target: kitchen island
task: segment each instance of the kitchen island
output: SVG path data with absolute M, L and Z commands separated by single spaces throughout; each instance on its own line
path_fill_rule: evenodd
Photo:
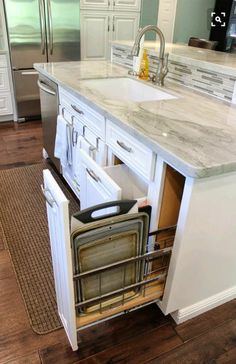
M 158 305 L 165 314 L 171 313 L 177 324 L 236 297 L 236 246 L 235 242 L 236 226 L 236 106 L 232 104 L 192 90 L 168 81 L 161 90 L 166 92 L 173 97 L 166 100 L 138 102 L 121 100 L 110 97 L 99 91 L 87 80 L 127 78 L 127 69 L 111 63 L 103 62 L 80 62 L 36 64 L 35 69 L 59 85 L 59 112 L 62 117 L 70 120 L 70 124 L 79 121 L 81 128 L 74 124 L 72 129 L 87 140 L 89 133 L 94 133 L 96 155 L 93 159 L 82 150 L 80 168 L 65 170 L 65 178 L 81 200 L 82 209 L 91 205 L 91 197 L 95 196 L 93 204 L 100 203 L 105 190 L 100 188 L 105 178 L 108 191 L 105 200 L 113 199 L 117 196 L 124 197 L 129 183 L 136 184 L 135 192 L 152 206 L 150 231 L 176 226 L 176 232 L 172 241 L 173 248 L 163 295 Z M 130 181 L 126 178 L 117 195 L 108 186 L 111 178 L 115 176 L 109 172 L 109 167 L 126 166 L 129 170 Z M 90 196 L 85 195 L 88 188 L 93 188 Z M 92 186 L 91 180 L 97 180 Z M 156 241 L 150 241 L 150 246 Z M 73 185 L 76 180 L 77 186 Z M 71 172 L 73 177 L 69 178 Z

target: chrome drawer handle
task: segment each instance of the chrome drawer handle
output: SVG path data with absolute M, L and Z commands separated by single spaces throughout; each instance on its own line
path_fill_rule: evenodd
M 81 110 L 75 105 L 71 104 L 71 107 L 78 113 L 82 115 L 84 115 L 84 112 Z
M 78 132 L 76 131 L 74 127 L 72 129 L 72 142 L 73 148 L 76 144 L 77 146 L 78 136 Z
M 125 143 L 118 140 L 116 141 L 119 146 L 123 149 L 130 153 L 132 152 L 132 148 L 125 145 Z
M 54 202 L 57 205 L 56 201 L 53 198 L 49 190 L 44 188 L 44 187 L 41 183 L 41 189 L 46 201 L 50 206 L 52 209 L 54 206 Z M 48 196 L 49 194 L 50 196 L 50 197 Z
M 86 168 L 87 173 L 89 174 L 91 178 L 95 180 L 97 182 L 101 182 L 101 179 L 90 169 Z

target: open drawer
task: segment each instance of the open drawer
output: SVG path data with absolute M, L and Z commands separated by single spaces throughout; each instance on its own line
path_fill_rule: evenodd
M 140 205 L 145 205 L 147 201 L 147 193 L 148 187 L 146 183 L 144 182 L 137 176 L 124 164 L 106 167 L 101 167 L 87 154 L 81 150 L 81 192 L 80 196 L 81 210 L 99 204 L 106 202 L 123 199 L 137 199 Z
M 171 251 L 171 248 L 162 249 L 155 251 L 146 253 L 143 248 L 137 252 L 135 256 L 130 255 L 129 250 L 126 255 L 120 255 L 114 254 L 114 259 L 111 253 L 112 260 L 109 264 L 107 255 L 102 264 L 94 269 L 89 268 L 82 272 L 76 272 L 72 251 L 73 245 L 73 237 L 76 235 L 71 234 L 69 219 L 68 201 L 55 180 L 49 170 L 44 170 L 44 185 L 43 190 L 46 200 L 51 250 L 57 301 L 58 312 L 70 343 L 73 350 L 78 350 L 77 331 L 88 326 L 99 322 L 143 305 L 160 300 L 163 295 Z M 105 271 L 110 276 L 109 271 L 119 269 L 116 275 L 122 269 L 129 274 L 127 267 L 129 264 L 142 267 L 142 275 L 140 276 L 135 274 L 134 279 L 128 279 L 123 286 L 114 287 L 115 291 L 111 292 L 106 291 L 99 293 L 99 297 L 88 297 L 82 301 L 77 299 L 76 286 L 78 280 L 86 280 L 94 275 L 102 277 Z M 119 216 L 120 219 L 115 221 L 115 223 L 119 223 L 133 219 L 132 224 L 138 224 L 139 214 L 133 213 L 125 214 Z M 74 234 L 89 232 L 98 227 L 99 221 L 96 221 L 88 227 L 85 222 L 84 227 L 74 231 Z M 114 223 L 114 217 L 109 217 L 103 225 L 110 229 L 110 226 Z M 115 299 L 115 304 L 106 305 L 109 299 Z M 131 300 L 129 296 L 132 289 L 136 294 Z M 122 294 L 122 302 L 118 305 L 116 304 L 117 296 L 119 301 Z M 90 312 L 84 313 L 84 307 L 89 307 Z M 147 233 L 143 236 L 147 238 Z M 95 259 L 92 255 L 90 259 Z M 116 238 L 116 231 L 114 235 Z M 145 224 L 147 230 L 147 224 Z

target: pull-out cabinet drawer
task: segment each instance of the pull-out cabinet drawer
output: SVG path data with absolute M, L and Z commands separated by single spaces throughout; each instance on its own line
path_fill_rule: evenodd
M 123 164 L 109 167 L 100 167 L 88 154 L 81 150 L 81 192 L 80 196 L 81 208 L 83 209 L 102 203 L 122 199 L 134 199 L 138 200 L 140 204 L 144 204 L 146 202 L 147 190 L 148 187 L 143 183 L 135 178 L 128 166 Z
M 147 147 L 115 124 L 108 120 L 106 128 L 106 138 L 107 144 L 116 155 L 125 163 L 131 168 L 148 181 L 153 179 L 155 159 L 154 153 Z
M 95 221 L 89 227 L 85 224 L 70 231 L 68 201 L 48 170 L 44 170 L 44 186 L 43 190 L 47 201 L 47 209 L 54 277 L 55 281 L 58 311 L 67 335 L 73 350 L 78 350 L 77 331 L 87 326 L 125 312 L 136 307 L 140 307 L 149 303 L 159 301 L 163 295 L 171 252 L 171 248 L 167 248 L 156 251 L 146 253 L 144 244 L 147 238 L 148 226 L 147 228 L 148 219 L 143 223 L 139 213 L 123 214 L 114 221 L 114 216 L 105 220 Z M 76 254 L 82 252 L 82 248 L 86 245 L 87 251 L 94 246 L 94 242 L 91 238 L 91 231 L 93 236 L 102 247 L 106 244 L 111 244 L 119 239 L 118 234 L 125 233 L 129 230 L 132 236 L 136 234 L 135 240 L 129 241 L 131 250 L 135 250 L 134 255 L 126 252 L 126 245 L 121 252 L 120 244 L 115 245 L 118 254 L 110 254 L 104 258 L 101 254 L 101 249 L 97 251 L 97 258 L 94 265 L 90 267 L 88 259 L 94 260 L 94 255 L 90 253 L 90 256 L 80 255 L 80 267 L 86 264 L 86 270 L 76 271 Z M 106 282 L 111 286 L 111 281 L 104 281 L 104 276 L 108 277 L 123 271 L 128 280 L 122 279 L 116 284 L 120 288 L 101 294 L 107 287 Z M 93 295 L 91 299 L 83 297 L 88 279 L 91 284 L 91 278 L 94 287 L 98 287 L 99 295 Z M 142 239 L 142 249 L 132 248 L 132 241 L 137 241 Z M 112 240 L 108 231 L 116 228 L 114 224 L 120 225 L 119 232 L 114 231 Z M 78 293 L 78 287 L 83 290 L 82 295 Z M 135 291 L 135 295 L 128 295 L 131 290 Z M 107 265 L 108 258 L 112 261 Z M 135 271 L 131 269 L 135 264 Z M 136 273 L 132 279 L 132 272 Z M 132 224 L 127 227 L 130 220 Z M 110 251 L 114 251 L 111 245 Z M 138 224 L 139 228 L 134 228 Z

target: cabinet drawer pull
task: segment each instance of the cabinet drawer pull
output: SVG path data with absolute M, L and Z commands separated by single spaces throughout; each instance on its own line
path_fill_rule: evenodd
M 78 113 L 82 115 L 84 115 L 84 112 L 81 110 L 75 105 L 71 104 L 71 107 Z
M 126 144 L 118 140 L 116 141 L 119 146 L 123 149 L 130 153 L 132 152 L 132 148 L 125 145 Z
M 89 174 L 91 178 L 95 180 L 97 182 L 101 182 L 101 179 L 90 169 L 86 168 L 87 173 Z
M 78 133 L 73 126 L 72 131 L 72 143 L 73 147 L 77 144 L 78 138 Z

